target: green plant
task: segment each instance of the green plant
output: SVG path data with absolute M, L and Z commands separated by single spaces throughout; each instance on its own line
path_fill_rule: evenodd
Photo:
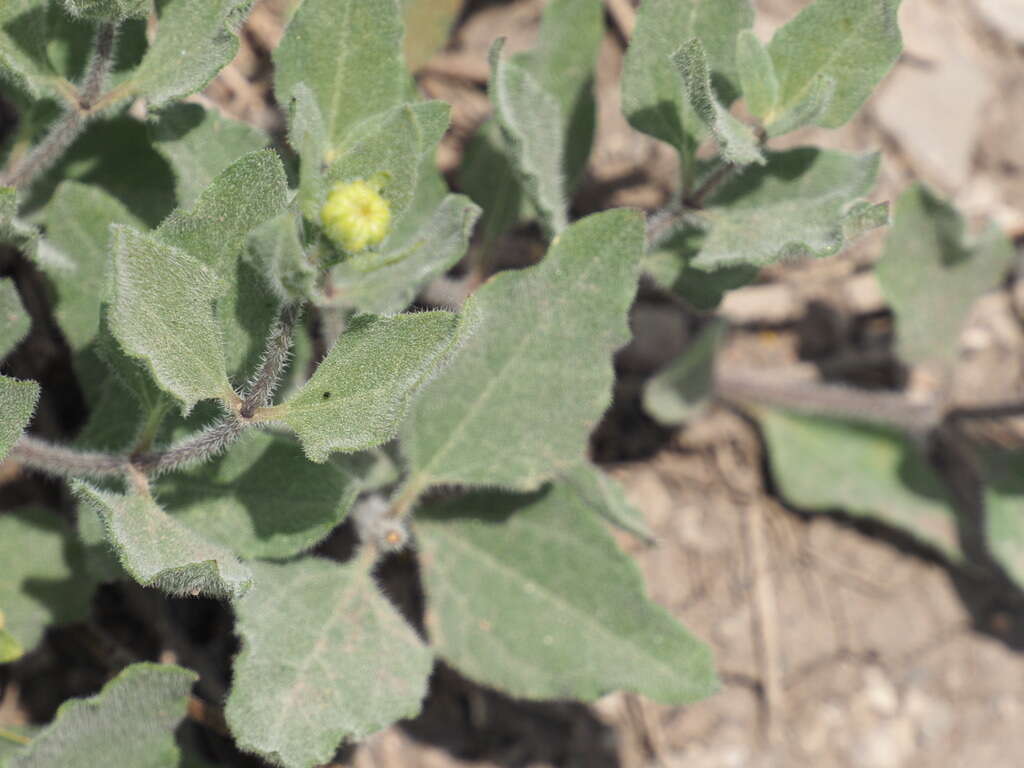
M 644 0 L 623 73 L 623 106 L 634 127 L 674 146 L 681 182 L 668 207 L 648 218 L 624 208 L 573 219 L 569 203 L 588 156 L 595 123 L 592 78 L 603 18 L 599 0 L 554 0 L 547 8 L 536 49 L 509 57 L 494 43 L 489 88 L 495 115 L 474 140 L 459 176 L 471 197 L 450 194 L 434 163 L 434 151 L 449 123 L 448 105 L 418 98 L 402 57 L 402 6 L 393 0 L 303 0 L 275 54 L 275 96 L 287 116 L 288 147 L 268 150 L 269 136 L 180 99 L 202 88 L 229 59 L 251 0 L 168 0 L 156 4 L 156 34 L 146 37 L 145 3 L 20 0 L 0 6 L 0 65 L 20 114 L 1 180 L 0 233 L 43 272 L 53 291 L 52 313 L 68 345 L 90 420 L 69 446 L 24 433 L 41 392 L 35 382 L 0 377 L 0 453 L 24 466 L 67 479 L 77 502 L 76 531 L 44 509 L 3 514 L 0 651 L 10 660 L 37 643 L 45 625 L 82 619 L 94 584 L 122 578 L 178 596 L 203 595 L 231 602 L 241 643 L 223 713 L 238 747 L 288 767 L 329 762 L 337 747 L 418 712 L 436 657 L 480 682 L 525 698 L 593 698 L 625 688 L 670 703 L 688 703 L 716 690 L 710 651 L 646 597 L 635 565 L 616 546 L 603 521 L 645 534 L 619 488 L 587 459 L 588 437 L 612 399 L 612 354 L 629 339 L 627 317 L 642 269 L 667 290 L 704 309 L 773 261 L 835 254 L 850 238 L 887 221 L 887 208 L 865 203 L 879 160 L 810 148 L 772 152 L 768 139 L 812 123 L 832 128 L 848 120 L 900 51 L 894 0 L 818 0 L 765 46 L 750 32 L 754 14 L 747 0 Z M 52 725 L 0 761 L 9 766 L 121 764 L 122 739 L 154 766 L 176 764 L 173 725 L 183 716 L 191 672 L 142 664 L 129 667 L 92 700 L 68 704 Z M 550 244 L 540 264 L 490 277 L 458 311 L 408 311 L 421 290 L 462 258 L 480 215 L 485 242 L 521 220 L 536 220 Z M 373 569 L 384 556 L 414 547 L 427 604 L 422 635 L 377 587 Z M 0 281 L 3 353 L 17 345 L 30 326 L 12 282 Z M 361 543 L 351 559 L 341 562 L 307 553 L 350 515 Z M 742 94 L 756 125 L 742 123 L 727 108 Z M 102 715 L 106 707 L 131 710 L 133 729 Z M 47 598 L 26 587 L 41 578 L 62 586 Z M 706 136 L 720 149 L 711 161 L 696 156 Z M 128 113 L 133 101 L 148 110 L 144 124 Z M 479 277 L 489 272 L 486 254 L 472 265 Z M 679 377 L 702 376 L 687 363 Z

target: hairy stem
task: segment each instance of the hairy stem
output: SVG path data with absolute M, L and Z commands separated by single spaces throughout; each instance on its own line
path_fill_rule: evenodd
M 165 448 L 151 451 L 137 451 L 131 454 L 114 454 L 84 451 L 58 445 L 24 434 L 10 452 L 8 458 L 31 468 L 59 477 L 91 477 L 126 476 L 136 482 L 140 475 L 155 475 L 207 461 L 221 454 L 258 420 L 250 420 L 272 397 L 289 357 L 295 326 L 301 314 L 301 305 L 289 304 L 284 307 L 265 344 L 261 365 L 242 398 L 238 416 L 231 413 L 199 432 Z
M 80 134 L 93 113 L 93 107 L 100 94 L 112 66 L 115 48 L 117 27 L 113 24 L 101 24 L 97 31 L 92 59 L 77 95 L 77 100 L 53 126 L 42 141 L 16 164 L 0 176 L 0 186 L 22 188 L 55 164 Z
M 51 475 L 62 477 L 105 477 L 124 474 L 128 469 L 129 461 L 127 456 L 78 450 L 58 445 L 24 434 L 8 454 L 8 459 Z
M 251 419 L 257 408 L 262 408 L 269 405 L 289 359 L 296 325 L 301 315 L 302 308 L 300 303 L 289 303 L 284 306 L 278 319 L 271 331 L 266 342 L 259 369 L 247 386 L 239 412 L 244 419 Z
M 237 440 L 250 425 L 231 415 L 223 418 L 195 435 L 189 437 L 167 448 L 130 457 L 130 465 L 146 473 L 156 475 L 198 464 L 220 455 Z

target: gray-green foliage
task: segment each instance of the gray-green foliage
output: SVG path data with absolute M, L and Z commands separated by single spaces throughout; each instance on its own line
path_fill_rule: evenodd
M 1012 262 L 1014 250 L 1010 242 L 994 224 L 974 238 L 966 236 L 964 220 L 956 210 L 936 197 L 925 186 L 915 185 L 903 193 L 894 209 L 894 224 L 886 242 L 885 252 L 876 269 L 882 290 L 896 317 L 897 345 L 901 357 L 908 363 L 951 363 L 957 355 L 959 337 L 972 304 L 982 292 L 994 289 Z
M 679 82 L 679 76 L 670 56 L 687 40 L 696 37 L 706 50 L 712 80 L 721 86 L 720 97 L 727 106 L 736 94 L 736 40 L 740 31 L 751 26 L 754 12 L 748 0 L 643 0 L 637 15 L 637 25 L 627 53 L 622 76 L 622 98 L 625 115 L 636 129 L 669 143 L 680 152 L 685 184 L 689 180 L 689 167 L 703 128 Z
M 28 745 L 14 754 L 5 765 L 9 768 L 47 768 L 58 765 L 68 768 L 93 768 L 99 765 L 121 765 L 136 768 L 165 768 L 178 765 L 180 753 L 174 737 L 174 730 L 185 716 L 190 689 L 197 678 L 195 672 L 172 665 L 137 663 L 125 669 L 96 695 L 86 699 L 72 699 L 61 705 L 54 721 L 35 736 Z
M 0 513 L 0 586 L 0 610 L 4 617 L 3 628 L 24 651 L 30 651 L 38 644 L 46 626 L 82 620 L 89 615 L 89 602 L 95 583 L 82 573 L 82 552 L 55 511 L 43 509 L 26 508 Z
M 156 235 L 164 241 L 191 254 L 222 276 L 233 268 L 232 257 L 241 250 L 250 232 L 257 226 L 279 214 L 286 204 L 287 184 L 281 160 L 273 151 L 267 150 L 247 154 L 218 173 L 191 206 L 178 208 L 157 230 Z
M 779 115 L 800 103 L 822 78 L 834 79 L 834 90 L 828 102 L 814 118 L 814 122 L 827 128 L 836 128 L 848 121 L 896 60 L 901 50 L 901 35 L 895 18 L 901 0 L 817 0 L 776 33 L 768 47 L 779 84 L 779 96 L 774 112 Z
M 263 432 L 245 437 L 223 457 L 209 464 L 162 478 L 157 484 L 154 491 L 163 507 L 176 519 L 205 538 L 247 558 L 281 559 L 291 557 L 313 547 L 344 519 L 362 486 L 364 474 L 372 463 L 364 455 L 340 456 L 322 465 L 308 462 L 297 444 L 287 438 Z
M 441 203 L 422 230 L 392 251 L 386 250 L 371 262 L 365 265 L 352 258 L 332 268 L 331 274 L 337 302 L 361 312 L 376 313 L 398 312 L 407 308 L 421 288 L 451 267 L 465 254 L 473 229 L 481 209 L 462 195 L 449 195 Z
M 47 261 L 42 266 L 56 289 L 55 316 L 68 343 L 74 350 L 80 350 L 95 338 L 99 329 L 101 304 L 104 298 L 105 281 L 110 248 L 110 225 L 117 224 L 140 228 L 143 224 L 127 210 L 121 202 L 100 188 L 66 180 L 58 188 L 46 210 L 47 239 L 64 258 Z
M 560 476 L 559 481 L 574 490 L 576 495 L 597 514 L 618 528 L 624 530 L 649 543 L 654 543 L 654 537 L 646 523 L 642 511 L 627 500 L 625 490 L 619 482 L 588 460 L 584 460 Z
M 908 530 L 921 539 L 954 556 L 959 552 L 956 520 L 953 507 L 942 481 L 931 467 L 921 447 L 899 433 L 883 427 L 794 414 L 759 408 L 757 415 L 765 436 L 772 473 L 784 499 L 801 508 L 816 511 L 844 510 L 852 514 L 873 516 L 891 524 Z
M 0 78 L 11 85 L 11 94 L 20 96 L 22 92 L 31 100 L 59 95 L 63 79 L 78 74 L 61 65 L 73 62 L 79 64 L 87 53 L 89 42 L 89 30 L 86 25 L 72 21 L 61 7 L 46 0 L 5 0 L 0 6 Z M 57 53 L 74 50 L 75 56 L 66 57 L 63 62 Z
M 329 183 L 367 179 L 381 174 L 384 179 L 382 195 L 390 205 L 393 227 L 397 227 L 414 198 L 422 157 L 427 152 L 433 152 L 448 126 L 450 118 L 450 106 L 438 100 L 401 105 L 367 119 L 350 130 L 342 144 L 335 150 L 336 158 L 327 171 L 325 180 Z M 323 199 L 317 199 L 317 210 Z
M 175 596 L 203 595 L 236 600 L 252 586 L 252 572 L 228 549 L 207 539 L 167 513 L 148 495 L 141 493 L 123 495 L 104 491 L 82 482 L 76 482 L 74 488 L 78 497 L 102 519 L 106 537 L 125 571 L 144 586 L 152 586 Z
M 627 688 L 667 703 L 682 704 L 708 695 L 718 687 L 709 663 L 710 649 L 683 630 L 664 609 L 647 601 L 636 565 L 620 551 L 593 511 L 569 486 L 556 484 L 525 497 L 483 492 L 421 509 L 415 521 L 422 577 L 429 604 L 426 623 L 432 646 L 442 658 L 472 679 L 524 698 L 576 698 L 592 700 L 614 689 Z
M 452 116 L 447 104 L 419 99 L 401 48 L 420 66 L 456 13 L 456 4 L 381 0 L 304 0 L 296 5 L 274 59 L 274 93 L 284 115 L 290 151 L 280 158 L 267 133 L 180 99 L 203 88 L 234 55 L 249 0 L 0 0 L 0 69 L 20 119 L 7 145 L 21 153 L 46 134 L 81 87 L 101 23 L 156 11 L 154 27 L 135 17 L 120 24 L 117 55 L 95 105 L 97 117 L 47 171 L 0 193 L 0 235 L 45 274 L 89 419 L 68 449 L 24 439 L 13 457 L 28 466 L 75 479 L 78 541 L 67 536 L 56 515 L 40 510 L 0 514 L 0 664 L 35 646 L 45 625 L 84 618 L 95 582 L 127 579 L 179 596 L 203 595 L 231 602 L 241 643 L 225 713 L 237 746 L 287 768 L 329 763 L 338 747 L 419 712 L 435 657 L 476 680 L 525 698 L 595 698 L 613 689 L 633 690 L 671 704 L 691 702 L 717 687 L 709 650 L 646 597 L 636 567 L 615 545 L 608 523 L 650 542 L 652 534 L 620 485 L 589 459 L 589 438 L 614 397 L 614 354 L 630 339 L 628 317 L 642 264 L 660 286 L 705 309 L 779 259 L 833 254 L 858 233 L 887 222 L 887 208 L 866 203 L 879 161 L 808 148 L 770 152 L 764 143 L 803 125 L 844 123 L 897 55 L 896 0 L 818 0 L 763 46 L 754 35 L 751 0 L 642 0 L 622 76 L 623 111 L 633 126 L 677 149 L 682 177 L 658 217 L 621 209 L 570 219 L 594 203 L 571 198 L 587 163 L 596 126 L 593 82 L 605 25 L 600 0 L 550 0 L 533 49 L 505 57 L 493 46 L 489 87 L 493 113 L 471 142 L 458 175 L 468 198 L 450 193 L 434 157 Z M 882 514 L 940 545 L 952 519 L 933 472 L 907 441 L 884 431 L 761 413 L 780 490 L 795 505 Z M 73 703 L 15 759 L 15 765 L 185 765 L 172 738 L 193 676 L 175 667 L 131 667 L 92 700 Z M 386 238 L 356 255 L 326 240 L 320 213 L 332 185 L 357 180 L 378 184 L 392 216 Z M 691 419 L 708 395 L 718 326 L 712 328 L 647 386 L 643 404 L 664 425 Z M 961 262 L 985 264 L 982 288 L 1007 261 L 1004 246 L 985 238 L 974 261 L 949 213 L 915 214 L 911 205 L 890 249 L 923 231 L 914 265 L 951 253 L 955 264 L 927 283 L 962 277 Z M 425 638 L 374 581 L 382 553 L 403 549 L 418 560 L 425 593 Z M 492 276 L 494 236 L 534 218 L 551 242 L 540 263 Z M 20 440 L 40 395 L 37 383 L 0 377 L 0 460 Z M 458 311 L 407 311 L 473 247 L 463 284 L 475 289 Z M 0 353 L 8 353 L 29 328 L 13 283 L 0 280 Z M 1013 496 L 992 500 L 991 537 L 1005 537 L 1007 569 L 1014 555 Z M 919 296 L 893 297 L 901 338 L 908 333 Z M 728 110 L 740 95 L 759 125 L 747 126 Z M 886 285 L 905 279 L 889 255 L 880 267 Z M 338 558 L 351 527 L 360 540 L 350 560 Z M 697 146 L 711 136 L 718 156 L 696 159 Z M 402 18 L 432 20 L 423 40 L 417 24 L 403 32 Z M 483 247 L 471 241 L 481 215 Z M 445 485 L 445 499 L 420 497 Z
M 1019 451 L 1011 453 L 999 452 L 991 449 L 983 452 L 981 458 L 982 478 L 985 483 L 984 493 L 983 536 L 992 557 L 1018 585 L 1024 585 L 1024 505 L 1024 456 Z
M 546 5 L 541 21 L 537 42 L 533 49 L 510 56 L 511 64 L 531 76 L 530 90 L 540 89 L 559 106 L 557 115 L 561 120 L 563 193 L 569 197 L 578 182 L 589 157 L 596 124 L 596 108 L 593 90 L 597 53 L 604 30 L 601 4 L 592 0 L 555 0 Z M 496 119 L 485 122 L 469 142 L 460 170 L 460 186 L 483 209 L 482 230 L 488 242 L 523 219 L 533 218 L 536 214 L 532 203 L 525 196 L 524 185 L 528 182 L 519 169 L 524 162 L 533 166 L 551 161 L 551 149 L 542 142 L 530 149 L 519 147 L 520 159 L 516 160 L 516 150 Z M 549 129 L 554 115 L 547 115 Z M 543 157 L 526 156 L 539 151 Z
M 70 15 L 105 21 L 121 21 L 128 18 L 139 17 L 144 17 L 148 14 L 150 6 L 149 0 L 61 0 L 64 7 Z
M 23 306 L 15 284 L 10 278 L 0 279 L 0 362 L 24 339 L 30 329 L 31 321 Z
M 724 160 L 740 166 L 752 163 L 764 164 L 764 157 L 757 145 L 757 140 L 750 128 L 732 115 L 720 102 L 713 89 L 708 64 L 707 54 L 699 38 L 692 38 L 673 54 L 672 60 L 679 71 L 692 108 L 714 137 Z
M 180 400 L 186 412 L 202 399 L 225 397 L 232 389 L 226 374 L 222 337 L 214 315 L 213 303 L 219 296 L 222 279 L 215 271 L 184 251 L 168 244 L 156 236 L 125 227 L 114 226 L 112 238 L 113 266 L 113 293 L 110 318 L 111 330 L 127 353 L 146 362 L 161 387 Z M 150 280 L 152 274 L 162 274 L 162 281 Z
M 556 97 L 544 90 L 529 71 L 513 59 L 501 57 L 504 40 L 499 40 L 492 46 L 490 58 L 492 72 L 489 85 L 489 95 L 494 106 L 496 118 L 511 151 L 512 163 L 531 202 L 539 212 L 544 225 L 552 234 L 558 234 L 568 225 L 563 168 L 565 145 L 562 126 L 561 108 Z
M 289 104 L 297 84 L 305 83 L 312 93 L 323 120 L 328 148 L 339 148 L 349 129 L 362 120 L 399 104 L 403 99 L 408 77 L 399 46 L 402 35 L 401 12 L 397 0 L 305 0 L 291 21 L 284 39 L 275 52 L 275 91 L 281 104 Z
M 323 463 L 332 451 L 353 452 L 378 445 L 395 436 L 415 394 L 439 370 L 455 343 L 456 317 L 450 313 L 437 311 L 384 317 L 371 315 L 356 316 L 306 384 L 278 408 L 275 416 L 297 432 L 309 459 Z
M 741 30 L 737 39 L 736 58 L 737 75 L 743 96 L 749 111 L 756 117 L 762 118 L 769 114 L 778 101 L 779 83 L 770 56 L 767 49 L 751 29 Z
M 276 302 L 265 282 L 240 256 L 252 230 L 277 216 L 284 208 L 287 189 L 282 163 L 272 151 L 248 153 L 219 173 L 189 208 L 178 208 L 152 235 L 122 226 L 112 227 L 111 330 L 128 354 L 146 362 L 159 386 L 180 401 L 186 412 L 202 399 L 230 398 L 232 390 L 227 376 L 252 365 L 275 312 Z M 151 279 L 155 273 L 164 277 L 158 281 Z
M 847 241 L 884 222 L 885 206 L 876 206 L 866 209 L 857 204 L 860 198 L 868 193 L 876 178 L 879 155 L 854 156 L 834 151 L 801 148 L 782 152 L 768 152 L 766 165 L 753 167 L 723 185 L 709 198 L 706 213 L 708 231 L 692 264 L 696 268 L 710 270 L 739 265 L 763 265 L 786 259 L 829 256 L 837 253 Z
M 718 345 L 725 331 L 725 323 L 711 322 L 681 355 L 672 361 L 647 382 L 643 395 L 644 408 L 655 420 L 664 425 L 671 426 L 682 424 L 698 415 L 706 405 L 712 389 L 715 357 Z
M 215 110 L 208 110 L 199 105 L 178 103 L 161 112 L 157 121 L 150 126 L 154 148 L 171 164 L 176 180 L 175 189 L 178 205 L 190 206 L 224 169 L 242 156 L 263 148 L 270 139 L 265 133 L 249 124 L 223 117 Z
M 253 4 L 253 0 L 168 0 L 159 4 L 160 13 L 157 36 L 138 66 L 124 85 L 126 93 L 145 96 L 151 108 L 160 109 L 175 100 L 203 88 L 235 55 L 239 46 L 237 32 Z
M 417 483 L 491 485 L 528 490 L 579 461 L 585 451 L 586 439 L 610 401 L 613 374 L 610 355 L 629 339 L 626 315 L 636 288 L 635 272 L 643 244 L 642 220 L 634 211 L 618 210 L 597 214 L 577 222 L 559 236 L 540 265 L 496 276 L 478 290 L 462 311 L 475 325 L 452 364 L 423 392 L 403 430 L 402 447 Z M 569 389 L 575 394 L 569 400 L 558 395 Z
M 257 586 L 236 605 L 237 629 L 243 648 L 234 663 L 234 683 L 225 708 L 226 719 L 240 747 L 287 768 L 310 768 L 330 761 L 341 741 L 359 740 L 401 718 L 418 714 L 432 666 L 432 655 L 394 606 L 379 592 L 370 572 L 369 563 L 356 561 L 343 565 L 315 558 L 284 564 L 256 563 L 253 568 Z
M 40 394 L 39 385 L 32 381 L 23 381 L 0 375 L 0 437 L 0 461 L 4 458 L 20 437 L 31 418 Z

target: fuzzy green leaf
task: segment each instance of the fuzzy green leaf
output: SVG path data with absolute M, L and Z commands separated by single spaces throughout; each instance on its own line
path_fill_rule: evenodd
M 604 33 L 603 9 L 600 3 L 589 0 L 552 0 L 544 9 L 537 42 L 532 50 L 515 55 L 515 61 L 531 74 L 542 89 L 554 96 L 558 102 L 563 123 L 563 174 L 567 184 L 566 193 L 570 193 L 588 160 L 596 124 L 595 103 L 593 91 L 594 74 L 599 47 Z
M 159 4 L 160 14 L 156 37 L 126 85 L 129 93 L 145 96 L 150 109 L 159 110 L 177 99 L 200 90 L 235 56 L 239 47 L 237 32 L 253 4 L 253 0 L 167 0 Z
M 740 166 L 753 163 L 764 164 L 765 160 L 758 146 L 757 140 L 750 128 L 729 113 L 719 102 L 712 89 L 706 54 L 699 38 L 691 38 L 671 58 L 682 78 L 691 106 L 713 135 L 723 158 L 728 162 Z
M 759 268 L 748 265 L 731 266 L 709 271 L 694 268 L 691 263 L 699 253 L 699 245 L 702 241 L 702 233 L 688 230 L 669 240 L 656 250 L 645 255 L 643 269 L 660 287 L 675 294 L 698 310 L 711 310 L 718 306 L 728 291 L 752 283 L 759 275 Z
M 162 506 L 175 518 L 210 541 L 230 549 L 245 558 L 287 558 L 311 548 L 344 519 L 361 488 L 361 474 L 370 465 L 366 455 L 340 456 L 325 464 L 313 464 L 306 459 L 296 443 L 268 432 L 256 432 L 245 437 L 220 459 L 184 473 L 175 473 L 159 480 L 154 489 Z
M 288 104 L 288 141 L 299 157 L 300 176 L 297 197 L 298 207 L 308 219 L 316 220 L 324 197 L 324 166 L 330 155 L 330 145 L 324 120 L 314 94 L 303 81 L 293 87 Z
M 28 334 L 31 324 L 30 318 L 24 309 L 18 292 L 13 280 L 4 277 L 0 282 L 0 362 L 8 355 L 24 338 Z
M 482 208 L 482 216 L 479 229 L 482 236 L 485 253 L 493 241 L 521 221 L 535 216 L 532 205 L 526 197 L 516 170 L 513 166 L 511 148 L 498 123 L 493 119 L 487 119 L 467 143 L 462 164 L 459 169 L 459 187 Z
M 781 113 L 803 100 L 820 75 L 835 80 L 835 93 L 827 107 L 815 120 L 816 124 L 829 128 L 837 128 L 849 120 L 893 64 L 903 47 L 896 16 L 901 0 L 817 0 L 776 33 L 768 47 L 780 85 L 777 113 Z
M 88 614 L 95 582 L 83 574 L 81 551 L 55 511 L 40 509 L 21 509 L 0 512 L 0 608 L 4 615 L 3 629 L 26 651 L 33 649 L 41 639 L 46 626 L 83 620 Z
M 233 685 L 225 707 L 227 722 L 240 748 L 287 768 L 308 768 L 330 762 L 340 742 L 360 740 L 402 718 L 414 716 L 419 711 L 432 665 L 431 654 L 408 624 L 378 590 L 366 563 L 357 561 L 341 565 L 313 557 L 286 564 L 253 563 L 257 585 L 236 606 L 238 631 L 243 646 L 234 663 Z
M 889 234 L 883 256 L 877 266 L 877 273 L 883 293 L 895 312 L 898 351 L 901 357 L 909 363 L 935 362 L 952 363 L 959 351 L 959 337 L 972 305 L 979 295 L 996 287 L 1014 259 L 1014 247 L 995 225 L 989 226 L 978 238 L 967 239 L 963 219 L 957 211 L 921 185 L 915 185 L 902 194 L 895 207 L 894 225 Z
M 738 33 L 753 23 L 753 11 L 748 0 L 643 0 L 637 15 L 637 24 L 624 63 L 622 79 L 622 95 L 623 111 L 635 129 L 670 143 L 681 153 L 684 165 L 688 165 L 702 133 L 700 123 L 690 106 L 687 96 L 679 86 L 679 76 L 670 58 L 683 42 L 695 36 L 700 39 L 706 49 L 713 80 L 727 104 L 735 94 L 735 50 Z
M 565 194 L 570 196 L 589 158 L 596 121 L 596 113 L 593 85 L 595 63 L 604 28 L 601 4 L 589 0 L 555 0 L 545 5 L 537 42 L 532 50 L 512 55 L 512 61 L 533 76 L 537 84 L 558 101 L 562 122 L 564 155 L 562 171 L 565 182 Z M 460 188 L 483 208 L 481 227 L 485 245 L 520 221 L 536 217 L 534 206 L 525 198 L 520 179 L 514 167 L 514 151 L 496 120 L 487 120 L 479 128 L 467 146 L 460 169 Z
M 586 503 L 569 487 L 557 484 L 530 496 L 512 496 L 483 491 L 421 509 L 416 518 L 416 532 L 427 605 L 426 624 L 432 646 L 443 659 L 468 677 L 519 698 L 593 700 L 618 688 L 635 691 L 667 704 L 686 704 L 711 694 L 718 688 L 709 648 L 682 628 L 664 609 L 646 600 L 641 575 L 632 560 L 622 552 Z
M 773 474 L 783 498 L 800 508 L 818 511 L 843 510 L 853 515 L 873 517 L 911 532 L 919 538 L 954 556 L 959 554 L 955 512 L 942 483 L 915 445 L 899 433 L 871 425 L 850 423 L 759 408 L 757 415 L 763 429 Z
M 520 182 L 539 213 L 547 231 L 558 235 L 567 225 L 568 219 L 563 172 L 564 142 L 561 109 L 556 98 L 543 89 L 530 73 L 513 59 L 500 57 L 504 39 L 498 39 L 492 47 L 490 54 L 491 74 L 488 92 L 495 111 L 495 116 L 506 137 L 514 166 L 520 177 Z
M 174 171 L 176 196 L 179 206 L 191 206 L 205 189 L 212 184 L 217 176 L 242 156 L 259 150 L 267 145 L 270 137 L 254 126 L 221 116 L 216 110 L 208 110 L 197 104 L 178 103 L 168 107 L 150 127 L 154 147 L 167 161 Z M 265 191 L 258 188 L 249 188 L 246 193 Z
M 455 341 L 456 316 L 446 312 L 423 312 L 389 317 L 362 315 L 354 318 L 307 383 L 292 397 L 276 409 L 275 416 L 297 432 L 309 459 L 324 462 L 331 451 L 354 452 L 381 444 L 395 435 L 415 395 L 446 361 Z
M 990 553 L 1018 585 L 1024 585 L 1024 453 L 990 450 L 983 451 L 981 457 L 982 475 L 984 482 L 984 539 Z
M 119 22 L 129 18 L 144 18 L 150 10 L 149 0 L 62 0 L 62 4 L 69 14 L 78 17 L 100 21 Z
M 102 765 L 142 768 L 168 768 L 178 765 L 179 752 L 173 732 L 185 716 L 191 688 L 198 676 L 190 670 L 172 665 L 138 663 L 129 666 L 103 687 L 99 694 L 85 699 L 71 699 L 60 706 L 55 720 L 9 760 L 8 768 L 93 768 Z
M 46 0 L 3 0 L 0 4 L 0 80 L 5 82 L 5 95 L 20 96 L 19 91 L 33 101 L 47 96 L 60 97 L 67 78 L 74 79 L 79 75 L 88 55 L 93 36 L 91 25 L 72 18 L 57 4 Z
M 756 117 L 763 118 L 773 110 L 779 98 L 779 84 L 768 49 L 750 29 L 741 30 L 737 41 L 736 56 L 737 74 L 748 110 Z
M 43 269 L 54 284 L 57 296 L 55 314 L 65 338 L 73 350 L 80 350 L 95 338 L 99 329 L 101 304 L 104 299 L 105 284 L 110 260 L 110 224 L 121 224 L 142 228 L 143 224 L 116 199 L 102 189 L 70 181 L 61 184 L 46 210 L 47 239 L 66 258 L 42 264 Z
M 33 381 L 22 381 L 0 375 L 0 461 L 4 458 L 20 437 L 31 418 L 40 394 L 39 386 Z
M 417 236 L 393 251 L 375 255 L 373 262 L 363 267 L 358 259 L 350 259 L 334 267 L 331 273 L 332 283 L 340 302 L 361 312 L 387 314 L 401 311 L 408 307 L 422 288 L 433 279 L 443 274 L 465 254 L 473 228 L 480 214 L 480 208 L 462 195 L 449 195 Z
M 251 233 L 248 243 L 249 258 L 266 280 L 272 292 L 281 300 L 303 300 L 312 294 L 318 272 L 306 256 L 300 237 L 300 221 L 294 213 L 287 211 L 259 226 Z
M 279 103 L 288 104 L 298 83 L 305 82 L 315 97 L 326 129 L 326 139 L 331 147 L 340 147 L 350 128 L 362 120 L 399 104 L 405 97 L 408 76 L 401 53 L 402 28 L 401 13 L 397 0 L 305 0 L 293 17 L 280 44 L 274 54 L 275 72 L 275 91 Z
M 232 388 L 227 378 L 221 334 L 213 312 L 213 303 L 220 291 L 220 280 L 215 272 L 187 253 L 152 236 L 115 224 L 112 229 L 112 247 L 114 262 L 113 299 L 109 318 L 112 332 L 128 354 L 146 362 L 159 385 L 179 400 L 186 414 L 199 400 L 231 396 Z
M 684 352 L 649 380 L 645 386 L 643 397 L 644 408 L 656 421 L 665 426 L 676 426 L 692 419 L 705 408 L 713 386 L 713 371 L 717 348 L 725 330 L 725 323 L 711 322 Z
M 613 525 L 649 543 L 654 543 L 654 538 L 644 518 L 642 511 L 629 502 L 621 484 L 589 460 L 585 460 L 560 477 L 559 481 L 572 489 L 580 499 L 595 513 Z
M 143 586 L 151 586 L 175 596 L 192 596 L 201 595 L 234 600 L 243 595 L 252 585 L 252 573 L 229 550 L 204 538 L 181 522 L 168 515 L 152 498 L 138 494 L 122 495 L 103 491 L 76 480 L 72 487 L 77 496 L 102 518 L 107 539 L 125 571 Z
M 450 122 L 450 106 L 438 100 L 401 105 L 382 114 L 371 117 L 353 128 L 338 153 L 338 158 L 327 171 L 328 184 L 370 178 L 383 173 L 385 180 L 381 193 L 390 205 L 393 231 L 400 224 L 415 195 L 423 155 L 434 151 Z
M 108 119 L 98 118 L 90 122 L 82 134 L 51 170 L 41 176 L 26 192 L 21 208 L 24 215 L 32 217 L 50 203 L 57 187 L 64 181 L 72 180 L 103 189 L 122 203 L 132 214 L 152 227 L 158 226 L 175 208 L 174 176 L 167 162 L 153 147 L 146 124 L 127 115 L 119 115 Z
M 284 210 L 288 193 L 285 172 L 279 157 L 271 150 L 249 153 L 220 172 L 189 209 L 178 208 L 155 232 L 161 240 L 185 251 L 221 275 L 230 275 L 235 265 L 232 257 L 241 251 L 251 231 Z
M 416 72 L 439 50 L 443 48 L 447 41 L 452 28 L 464 4 L 464 0 L 401 0 L 403 11 L 403 26 L 407 30 L 403 43 L 404 57 L 410 72 Z
M 610 401 L 613 376 L 611 356 L 630 337 L 626 317 L 636 289 L 637 269 L 644 238 L 642 218 L 634 211 L 619 209 L 590 216 L 572 225 L 555 240 L 545 260 L 532 268 L 495 275 L 466 303 L 463 313 L 475 326 L 452 364 L 420 397 L 403 431 L 402 445 L 418 484 L 464 483 L 530 490 L 581 460 L 589 435 Z
M 226 369 L 232 381 L 242 381 L 252 374 L 258 366 L 266 339 L 279 313 L 280 300 L 273 290 L 269 282 L 261 272 L 258 265 L 240 255 L 234 258 L 235 272 L 226 292 L 217 303 L 217 316 L 224 345 L 224 357 Z
M 786 259 L 829 256 L 839 252 L 845 241 L 844 219 L 852 204 L 872 188 L 880 160 L 877 154 L 855 156 L 834 151 L 801 148 L 777 153 L 768 153 L 767 165 L 749 169 L 726 183 L 709 199 L 706 213 L 710 228 L 699 254 L 691 263 L 694 267 L 709 271 L 735 265 L 763 265 Z
M 820 120 L 828 111 L 836 92 L 836 79 L 826 74 L 818 74 L 811 82 L 800 99 L 790 107 L 774 117 L 766 127 L 766 134 L 771 138 L 791 132 Z

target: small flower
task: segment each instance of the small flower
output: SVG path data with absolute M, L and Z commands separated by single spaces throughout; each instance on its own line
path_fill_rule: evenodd
M 331 189 L 321 211 L 322 226 L 330 239 L 349 253 L 357 253 L 380 243 L 389 233 L 391 218 L 390 204 L 381 196 L 378 186 L 364 180 L 337 183 Z

